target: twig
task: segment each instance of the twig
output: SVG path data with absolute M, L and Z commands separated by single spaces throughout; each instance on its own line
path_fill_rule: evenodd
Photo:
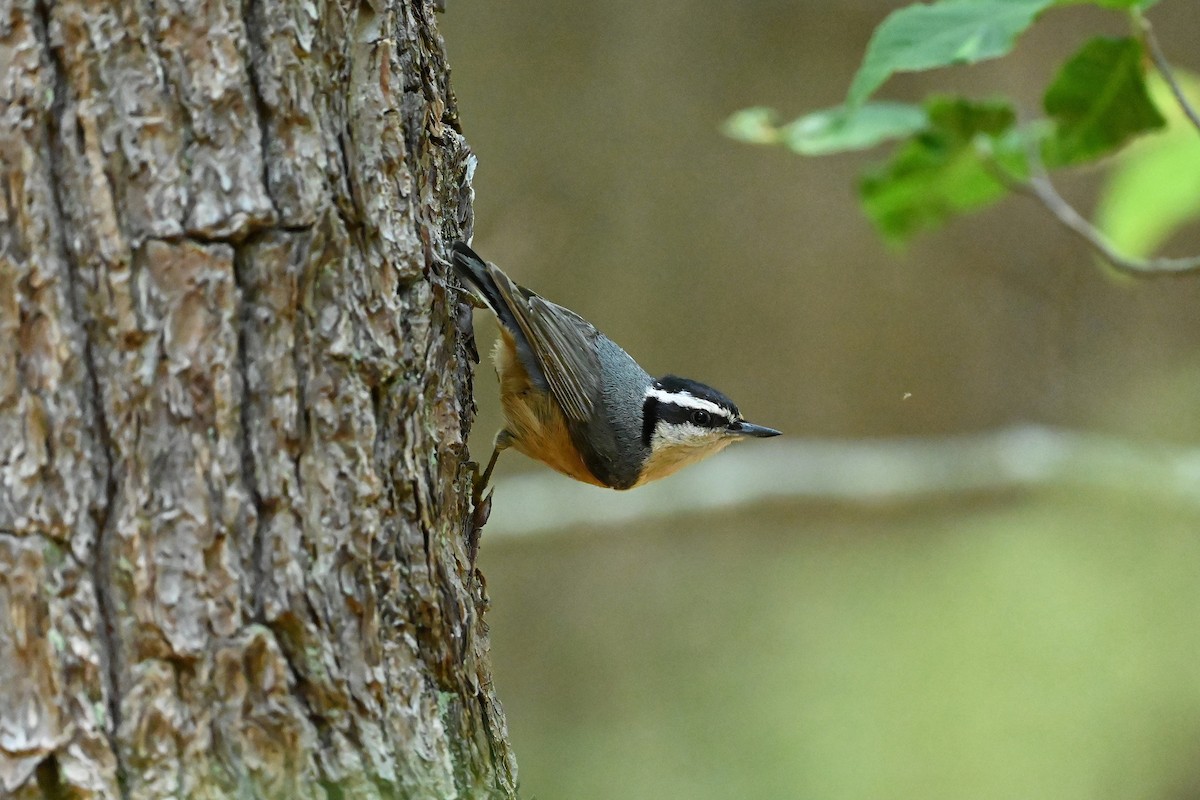
M 1119 253 L 1103 234 L 1074 209 L 1055 189 L 1042 163 L 1034 143 L 1030 143 L 1028 158 L 1030 176 L 1026 182 L 1015 179 L 1000 165 L 990 162 L 992 174 L 1012 191 L 1035 197 L 1054 215 L 1059 222 L 1079 237 L 1114 268 L 1121 272 L 1142 278 L 1186 274 L 1200 271 L 1200 257 L 1138 259 L 1130 258 Z
M 1015 190 L 1034 196 L 1065 226 L 1086 242 L 1094 251 L 1118 270 L 1140 277 L 1159 275 L 1176 275 L 1200 271 L 1200 257 L 1178 258 L 1133 259 L 1120 254 L 1103 235 L 1061 197 L 1046 174 L 1033 174 L 1027 183 L 1014 185 Z
M 1196 128 L 1200 131 L 1200 116 L 1190 103 L 1176 79 L 1154 33 L 1151 23 L 1142 14 L 1137 14 L 1135 18 L 1140 30 L 1142 39 L 1150 53 L 1156 67 L 1170 88 L 1176 100 L 1188 118 Z

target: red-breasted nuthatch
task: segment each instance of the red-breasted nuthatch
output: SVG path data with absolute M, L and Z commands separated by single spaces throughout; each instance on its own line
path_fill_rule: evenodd
M 517 285 L 495 265 L 485 262 L 462 241 L 453 243 L 453 265 L 473 295 L 499 318 L 500 335 L 493 353 L 505 423 L 495 440 L 494 451 L 479 483 L 485 488 L 500 451 L 510 446 L 581 482 L 617 489 L 629 489 L 669 475 L 745 437 L 775 437 L 780 431 L 744 421 L 736 405 L 724 394 L 702 383 L 670 375 L 654 380 L 631 356 L 580 316 Z

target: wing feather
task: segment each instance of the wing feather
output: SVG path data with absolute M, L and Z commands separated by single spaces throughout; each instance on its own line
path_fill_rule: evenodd
M 500 270 L 488 263 L 491 275 L 504 303 L 512 312 L 520 332 L 528 343 L 553 394 L 569 419 L 584 422 L 590 419 L 594 406 L 594 398 L 599 387 L 600 367 L 594 343 L 599 334 L 591 324 L 567 309 L 519 287 Z
M 573 312 L 536 296 L 529 298 L 531 327 L 538 342 L 536 351 L 549 353 L 554 366 L 547 369 L 547 378 L 569 418 L 579 421 L 587 421 L 591 416 L 600 379 L 600 366 L 595 347 L 595 340 L 599 335 L 595 328 Z

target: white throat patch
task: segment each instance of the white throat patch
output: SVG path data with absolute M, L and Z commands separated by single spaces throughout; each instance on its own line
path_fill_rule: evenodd
M 666 476 L 718 452 L 732 442 L 732 438 L 721 435 L 719 430 L 697 426 L 689 423 L 673 424 L 660 422 L 654 431 L 650 454 L 642 468 L 642 473 L 636 485 L 641 485 Z

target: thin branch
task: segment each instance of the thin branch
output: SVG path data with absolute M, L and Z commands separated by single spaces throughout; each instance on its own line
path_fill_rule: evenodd
M 1055 217 L 1058 221 L 1084 241 L 1096 253 L 1118 271 L 1142 278 L 1184 274 L 1200 272 L 1200 257 L 1136 259 L 1121 255 L 1103 234 L 1074 209 L 1055 189 L 1042 163 L 1035 144 L 1031 143 L 1028 155 L 1030 178 L 1025 182 L 1014 178 L 1000 165 L 990 161 L 993 175 L 1011 190 L 1038 199 Z
M 1053 214 L 1058 221 L 1081 239 L 1096 253 L 1118 271 L 1143 278 L 1170 275 L 1179 275 L 1200 272 L 1200 257 L 1136 259 L 1122 255 L 1102 233 L 1072 207 L 1056 190 L 1040 158 L 1036 143 L 1031 141 L 1028 154 L 1030 177 L 1024 181 L 1015 178 L 994 160 L 990 162 L 992 174 L 1012 191 L 1035 197 Z M 1200 116 L 1184 94 L 1158 42 L 1150 22 L 1142 15 L 1136 13 L 1134 18 L 1145 46 L 1151 55 L 1156 67 L 1170 88 L 1177 102 L 1193 125 L 1200 131 Z
M 1151 55 L 1156 67 L 1170 88 L 1177 102 L 1194 126 L 1200 131 L 1200 116 L 1190 103 L 1176 79 L 1168 61 L 1160 46 L 1151 24 L 1143 15 L 1138 14 L 1135 18 L 1141 33 L 1141 37 Z
M 1046 175 L 1034 173 L 1027 183 L 1014 185 L 1016 190 L 1036 197 L 1060 222 L 1083 240 L 1099 255 L 1117 270 L 1140 277 L 1159 275 L 1176 275 L 1200 271 L 1200 256 L 1187 258 L 1168 258 L 1134 259 L 1120 254 L 1100 231 L 1093 226 L 1062 198 Z

